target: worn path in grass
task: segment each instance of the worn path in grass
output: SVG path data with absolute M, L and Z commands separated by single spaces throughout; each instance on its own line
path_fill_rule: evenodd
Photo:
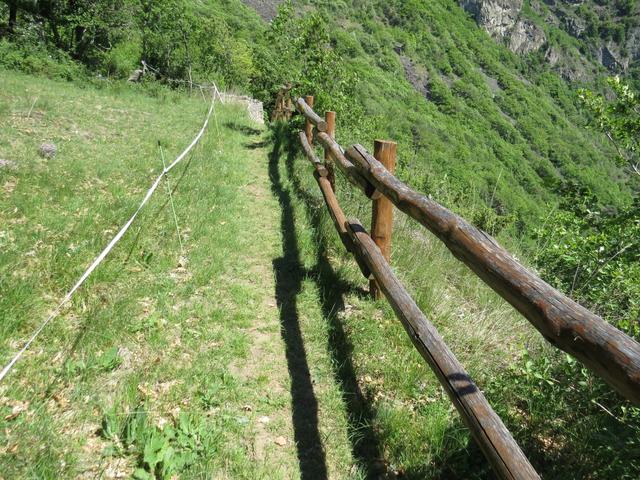
M 334 358 L 328 352 L 328 332 L 319 291 L 298 251 L 291 197 L 279 177 L 279 165 L 265 131 L 250 123 L 241 107 L 223 106 L 188 162 L 170 176 L 185 250 L 180 249 L 165 189 L 160 188 L 137 222 L 55 322 L 51 324 L 0 387 L 0 478 L 148 478 L 152 472 L 160 478 L 353 478 L 359 475 L 353 460 L 344 395 L 335 376 Z M 0 94 L 0 157 L 16 164 L 0 171 L 0 359 L 8 359 L 129 216 L 161 167 L 155 142 L 162 140 L 168 160 L 174 158 L 199 130 L 207 104 L 165 90 L 156 93 L 86 88 L 0 71 L 3 90 Z M 55 160 L 39 159 L 37 146 L 44 141 L 55 141 L 59 150 Z

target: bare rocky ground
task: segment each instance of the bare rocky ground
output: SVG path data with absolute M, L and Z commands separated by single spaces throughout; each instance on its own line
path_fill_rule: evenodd
M 276 15 L 278 6 L 283 2 L 280 0 L 243 0 L 244 3 L 249 6 L 256 10 L 265 21 L 271 21 Z

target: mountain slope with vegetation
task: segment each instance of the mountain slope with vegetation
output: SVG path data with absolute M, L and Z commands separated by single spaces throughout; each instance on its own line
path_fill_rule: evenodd
M 40 56 L 28 50 L 47 49 L 75 60 L 107 77 L 126 77 L 143 59 L 167 78 L 209 80 L 246 90 L 271 105 L 281 84 L 293 81 L 295 94 L 316 93 L 319 109 L 336 109 L 352 140 L 365 142 L 378 134 L 400 142 L 402 168 L 417 186 L 434 193 L 444 179 L 453 195 L 470 197 L 451 203 L 461 209 L 464 203 L 486 206 L 475 220 L 490 231 L 493 223 L 511 227 L 512 233 L 522 234 L 551 208 L 555 208 L 573 187 L 589 188 L 600 205 L 616 210 L 629 205 L 637 187 L 611 159 L 616 155 L 605 139 L 588 132 L 574 92 L 548 68 L 539 68 L 532 74 L 532 63 L 493 43 L 455 2 L 448 0 L 428 2 L 295 2 L 268 25 L 241 2 L 232 0 L 193 3 L 188 1 L 120 2 L 58 2 L 55 12 L 22 10 L 12 34 L 27 57 L 23 61 L 5 40 L 0 45 L 2 64 L 38 71 Z M 44 46 L 33 38 L 45 36 Z

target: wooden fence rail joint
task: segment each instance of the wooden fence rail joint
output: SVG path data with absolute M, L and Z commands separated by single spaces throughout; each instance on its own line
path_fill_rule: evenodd
M 334 192 L 336 191 L 335 174 L 334 168 L 332 160 L 332 156 L 328 148 L 325 147 L 324 155 L 325 161 L 325 165 L 328 172 L 327 178 L 328 178 L 332 188 Z M 327 111 L 325 114 L 325 119 L 327 123 L 327 129 L 326 134 L 330 137 L 335 140 L 336 126 L 336 112 L 332 111 Z
M 316 113 L 307 103 L 303 98 L 298 98 L 296 101 L 296 107 L 300 113 L 304 115 L 316 128 L 320 132 L 326 132 L 328 127 L 327 122 L 318 115 Z
M 340 147 L 335 140 L 325 133 L 319 133 L 317 137 L 320 143 L 326 148 L 333 159 L 335 164 L 344 175 L 348 181 L 361 190 L 368 198 L 373 199 L 381 198 L 382 194 L 364 177 L 360 173 L 355 167 L 345 156 Z
M 321 161 L 316 155 L 308 141 L 306 133 L 301 131 L 299 135 L 300 140 L 304 153 L 320 176 L 327 177 L 329 173 L 325 166 L 323 165 Z

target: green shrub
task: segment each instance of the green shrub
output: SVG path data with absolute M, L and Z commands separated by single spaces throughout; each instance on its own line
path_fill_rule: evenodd
M 595 310 L 611 322 L 631 335 L 640 339 L 640 202 L 614 215 L 600 209 L 591 193 L 575 186 L 571 187 L 574 199 L 566 201 L 565 210 L 553 214 L 543 226 L 535 230 L 540 246 L 535 259 L 544 277 L 554 285 Z M 567 198 L 571 198 L 571 194 L 567 192 Z
M 50 50 L 42 45 L 33 45 L 25 42 L 21 43 L 11 42 L 5 39 L 0 39 L 0 67 L 22 71 L 26 73 L 45 76 L 49 78 L 55 78 L 71 80 L 87 77 L 85 69 L 60 50 Z
M 123 78 L 127 78 L 135 69 L 140 67 L 140 63 L 142 52 L 141 44 L 139 39 L 131 39 L 120 42 L 103 54 L 102 63 L 102 70 L 104 74 L 110 77 Z

